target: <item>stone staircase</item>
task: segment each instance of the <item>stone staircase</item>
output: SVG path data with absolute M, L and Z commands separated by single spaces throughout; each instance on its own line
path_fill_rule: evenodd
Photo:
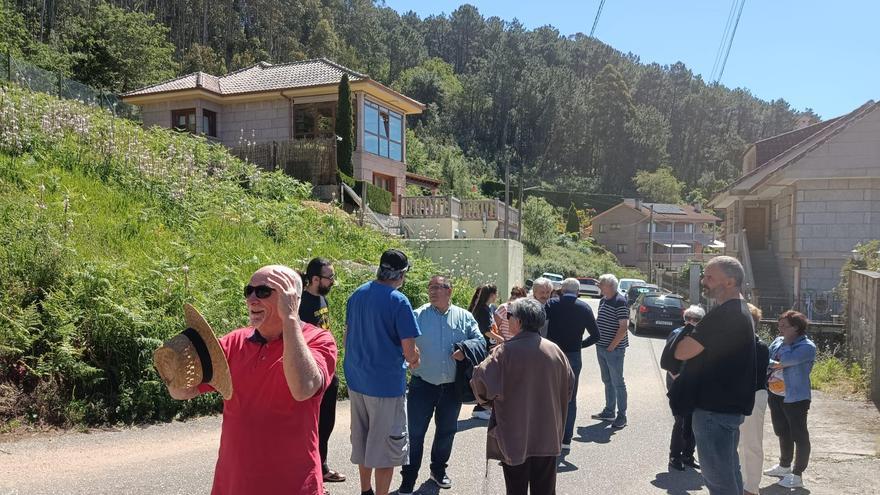
M 754 280 L 753 294 L 757 294 L 758 305 L 764 313 L 765 318 L 774 318 L 780 313 L 791 306 L 788 292 L 782 282 L 779 267 L 774 252 L 767 250 L 750 250 L 750 255 Z

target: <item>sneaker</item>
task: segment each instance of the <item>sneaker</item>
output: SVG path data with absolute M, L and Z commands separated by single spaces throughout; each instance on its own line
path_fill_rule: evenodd
M 611 427 L 617 429 L 621 429 L 627 426 L 627 420 L 625 416 L 617 416 L 613 421 Z
M 602 412 L 595 414 L 591 415 L 591 418 L 594 419 L 605 421 L 612 421 L 616 418 L 615 417 L 614 413 L 603 411 Z
M 697 470 L 701 469 L 699 465 L 693 457 L 686 457 L 681 460 L 683 465 Z
M 668 465 L 669 469 L 674 469 L 680 471 L 684 471 L 685 469 L 684 465 L 681 459 L 675 458 L 670 458 Z
M 777 482 L 778 485 L 787 488 L 801 488 L 804 486 L 801 476 L 791 473 L 784 476 L 781 480 Z
M 767 470 L 763 471 L 763 475 L 778 477 L 783 477 L 791 473 L 791 467 L 783 467 L 778 464 Z
M 488 421 L 491 417 L 491 412 L 488 410 L 482 410 L 480 411 L 473 411 L 472 414 L 472 418 L 474 418 Z
M 443 489 L 447 489 L 452 487 L 452 482 L 450 478 L 446 474 L 440 475 L 431 472 L 430 478 L 436 485 Z
M 571 444 L 569 443 L 565 443 L 561 445 L 561 449 L 564 451 L 570 451 L 571 447 Z
M 415 490 L 414 483 L 409 483 L 403 482 L 398 489 L 397 492 L 398 495 L 413 495 Z

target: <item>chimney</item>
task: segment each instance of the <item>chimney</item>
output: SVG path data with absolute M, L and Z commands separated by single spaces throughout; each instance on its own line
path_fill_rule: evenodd
M 634 200 L 635 210 L 641 212 L 641 199 L 637 198 L 635 199 Z
M 701 213 L 702 211 L 702 207 L 700 202 L 699 201 L 695 201 L 693 204 L 694 211 L 697 213 Z

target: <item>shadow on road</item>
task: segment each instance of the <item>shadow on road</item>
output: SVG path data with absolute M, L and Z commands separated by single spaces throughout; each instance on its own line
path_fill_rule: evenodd
M 575 465 L 566 459 L 567 455 L 568 454 L 564 453 L 558 457 L 558 462 L 557 469 L 557 473 L 561 473 L 570 472 L 578 470 L 578 466 Z
M 808 495 L 811 493 L 809 489 L 803 488 L 797 488 L 793 489 L 785 488 L 774 483 L 765 487 L 759 489 L 759 493 L 762 495 Z
M 415 490 L 414 494 L 423 495 L 439 495 L 441 488 L 432 481 L 425 481 Z
M 577 427 L 577 433 L 579 437 L 572 439 L 579 442 L 605 444 L 610 442 L 610 438 L 616 433 L 615 429 L 611 428 L 611 423 L 607 422 L 601 422 L 596 424 L 584 427 Z
M 704 485 L 702 476 L 696 471 L 689 469 L 683 472 L 677 471 L 662 472 L 655 475 L 655 479 L 651 483 L 652 485 L 665 490 L 671 495 L 686 495 L 690 491 L 698 490 Z
M 480 427 L 485 427 L 488 425 L 488 421 L 475 418 L 471 418 L 466 420 L 459 420 L 457 423 L 457 432 L 461 432 Z

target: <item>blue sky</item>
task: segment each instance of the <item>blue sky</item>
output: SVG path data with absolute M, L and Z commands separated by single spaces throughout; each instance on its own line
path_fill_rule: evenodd
M 825 119 L 847 113 L 871 99 L 880 99 L 880 30 L 876 27 L 880 14 L 880 1 L 747 0 L 721 82 L 728 87 L 743 87 L 762 99 L 785 98 L 795 109 L 811 108 Z M 693 71 L 709 78 L 731 5 L 731 0 L 606 0 L 595 37 L 619 50 L 636 54 L 644 63 L 655 62 L 665 65 L 682 61 Z M 550 24 L 565 35 L 580 32 L 589 33 L 600 0 L 475 0 L 467 3 L 475 5 L 484 17 L 497 16 L 506 20 L 519 19 L 528 29 Z M 386 5 L 402 13 L 413 9 L 423 18 L 431 14 L 450 13 L 464 2 L 452 0 L 386 0 Z

